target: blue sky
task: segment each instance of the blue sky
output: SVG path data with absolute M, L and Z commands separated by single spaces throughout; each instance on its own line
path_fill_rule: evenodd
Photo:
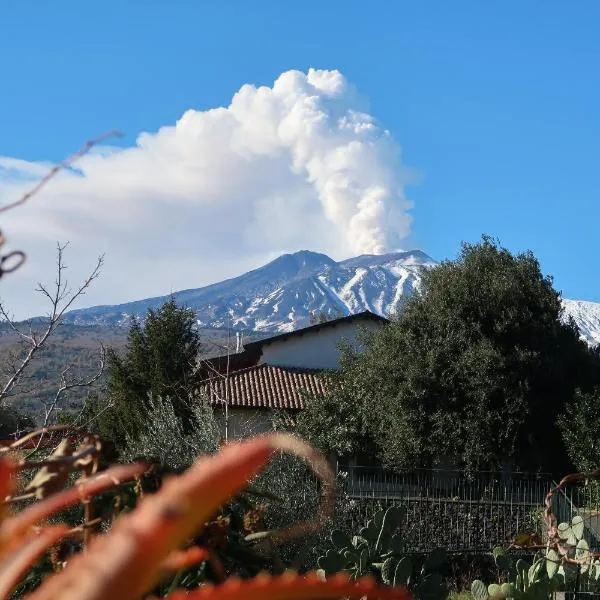
M 482 233 L 492 234 L 513 250 L 532 249 L 567 297 L 600 301 L 600 281 L 595 275 L 599 251 L 597 169 L 600 136 L 598 67 L 600 56 L 600 4 L 594 1 L 496 2 L 461 1 L 363 2 L 229 2 L 106 0 L 100 3 L 58 1 L 50 3 L 12 2 L 3 7 L 0 19 L 0 55 L 2 79 L 0 99 L 0 156 L 36 161 L 58 161 L 94 134 L 117 127 L 126 133 L 117 144 L 131 147 L 139 133 L 174 124 L 188 108 L 200 111 L 229 104 L 234 93 L 245 83 L 271 86 L 281 73 L 294 69 L 338 69 L 368 101 L 368 110 L 402 147 L 402 163 L 420 173 L 418 183 L 405 188 L 405 195 L 414 203 L 412 232 L 402 245 L 420 247 L 437 259 L 456 256 L 461 240 L 475 241 Z M 188 288 L 219 278 L 214 271 L 189 275 Z M 223 277 L 241 270 L 232 259 L 223 265 Z M 113 286 L 114 302 L 136 297 L 133 287 L 121 298 Z M 255 258 L 277 250 L 276 243 Z M 182 285 L 182 278 L 169 281 L 165 284 Z M 97 299 L 107 302 L 109 290 Z M 149 284 L 139 294 L 153 290 Z

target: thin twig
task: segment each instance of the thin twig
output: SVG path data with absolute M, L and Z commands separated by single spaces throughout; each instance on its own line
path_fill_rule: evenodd
M 122 136 L 119 131 L 113 130 L 103 134 L 98 137 L 87 142 L 76 152 L 66 159 L 51 168 L 47 174 L 30 190 L 24 194 L 17 200 L 4 206 L 0 207 L 0 213 L 10 210 L 27 202 L 30 198 L 36 194 L 52 179 L 61 171 L 65 169 L 70 168 L 72 164 L 85 155 L 95 146 L 109 138 Z
M 559 535 L 557 519 L 552 510 L 552 498 L 556 493 L 561 491 L 568 486 L 582 481 L 586 482 L 592 479 L 600 479 L 600 468 L 590 472 L 583 472 L 570 474 L 562 478 L 558 484 L 550 489 L 545 499 L 544 520 L 548 529 L 548 541 L 547 548 L 554 547 L 565 562 L 579 565 L 586 564 L 591 558 L 600 558 L 600 552 L 588 552 L 585 556 L 578 558 L 569 556 L 569 550 L 571 549 L 564 544 Z
M 74 428 L 70 425 L 65 425 L 61 424 L 47 427 L 33 431 L 15 441 L 9 446 L 0 448 L 0 453 L 17 450 L 27 442 L 39 436 L 49 433 L 66 432 L 66 431 L 73 432 L 83 435 L 86 432 L 81 428 Z
M 47 459 L 39 461 L 30 461 L 26 459 L 17 463 L 14 468 L 20 471 L 24 470 L 41 468 L 45 466 L 54 466 L 58 465 L 71 466 L 73 465 L 82 459 L 90 456 L 95 457 L 98 455 L 98 448 L 93 445 L 89 445 L 76 453 L 71 455 L 58 457 L 55 458 L 51 457 Z
M 61 382 L 51 402 L 45 403 L 45 415 L 42 427 L 46 427 L 50 420 L 52 414 L 56 408 L 61 397 L 64 393 L 76 388 L 86 387 L 90 387 L 104 374 L 106 352 L 102 343 L 100 346 L 100 360 L 97 372 L 91 377 L 87 379 L 79 380 L 68 382 L 66 376 L 71 366 L 64 368 L 61 374 Z
M 50 292 L 45 285 L 39 282 L 37 291 L 49 299 L 50 303 L 50 310 L 47 316 L 48 320 L 46 325 L 39 336 L 32 331 L 29 335 L 23 333 L 9 316 L 4 306 L 0 302 L 0 313 L 9 325 L 30 347 L 18 365 L 14 365 L 12 374 L 4 384 L 0 392 L 0 403 L 8 397 L 19 383 L 24 373 L 37 354 L 46 343 L 48 339 L 61 323 L 64 314 L 78 298 L 84 295 L 94 280 L 98 278 L 105 258 L 101 255 L 97 260 L 95 267 L 74 292 L 68 288 L 68 282 L 64 280 L 63 272 L 66 268 L 64 261 L 64 252 L 68 244 L 57 244 L 57 273 L 54 292 Z M 44 426 L 48 423 L 49 414 L 44 422 Z

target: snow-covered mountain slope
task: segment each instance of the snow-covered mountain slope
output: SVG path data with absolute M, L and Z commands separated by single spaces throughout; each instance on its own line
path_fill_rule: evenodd
M 312 315 L 323 313 L 331 315 L 345 315 L 366 310 L 388 317 L 398 311 L 407 297 L 420 287 L 422 270 L 434 266 L 436 262 L 420 250 L 379 255 L 365 255 L 338 262 L 323 254 L 307 251 L 285 254 L 264 266 L 235 278 L 201 288 L 182 291 L 172 294 L 177 302 L 194 310 L 200 327 L 222 327 L 269 332 L 289 331 L 307 325 Z M 67 323 L 86 325 L 126 325 L 133 316 L 143 317 L 149 308 L 158 308 L 168 299 L 167 295 L 114 306 L 100 306 L 72 311 L 64 316 Z M 591 344 L 600 343 L 600 303 L 570 300 L 564 300 L 565 313 L 573 316 L 584 338 Z
M 600 303 L 577 300 L 563 299 L 563 305 L 565 310 L 565 314 L 572 316 L 578 326 L 582 337 L 591 345 L 596 345 L 600 343 Z
M 201 288 L 182 291 L 172 294 L 178 303 L 194 309 L 200 326 L 225 327 L 263 331 L 287 331 L 306 325 L 313 314 L 345 315 L 365 310 L 387 315 L 396 312 L 404 299 L 419 287 L 421 269 L 437 264 L 422 251 L 398 252 L 376 256 L 366 255 L 339 262 L 333 260 L 325 255 L 308 251 L 301 251 L 282 256 L 262 267 L 232 279 Z M 144 316 L 149 308 L 157 308 L 169 298 L 164 296 L 113 306 L 100 306 L 72 311 L 66 315 L 66 322 L 85 325 L 126 325 L 132 316 Z

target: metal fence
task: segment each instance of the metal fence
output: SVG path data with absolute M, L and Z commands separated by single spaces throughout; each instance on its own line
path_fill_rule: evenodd
M 600 481 L 584 481 L 560 491 L 552 496 L 552 508 L 558 522 L 570 522 L 575 515 L 583 517 L 585 529 L 584 535 L 591 549 L 596 552 L 600 552 Z
M 338 473 L 345 500 L 344 528 L 357 532 L 376 510 L 392 505 L 402 506 L 405 510 L 405 525 L 403 529 L 408 551 L 428 551 L 435 547 L 443 547 L 448 550 L 474 553 L 489 552 L 492 547 L 506 544 L 523 532 L 536 533 L 543 537 L 542 509 L 545 496 L 552 485 L 551 475 L 507 472 L 478 472 L 467 475 L 461 471 L 445 470 L 416 470 L 401 472 L 391 472 L 371 467 L 341 467 Z

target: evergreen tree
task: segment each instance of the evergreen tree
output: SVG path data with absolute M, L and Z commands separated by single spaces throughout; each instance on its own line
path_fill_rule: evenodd
M 566 412 L 561 418 L 559 423 L 566 448 L 571 460 L 578 471 L 591 471 L 600 467 L 600 386 L 592 391 L 586 393 L 579 391 L 567 406 Z M 598 489 L 598 481 L 595 485 Z
M 424 273 L 423 292 L 407 300 L 400 315 L 388 326 L 380 328 L 366 340 L 363 354 L 344 353 L 342 372 L 332 380 L 328 397 L 312 399 L 308 412 L 299 418 L 301 433 L 315 440 L 323 449 L 353 453 L 368 449 L 390 467 L 427 466 L 451 462 L 469 468 L 496 467 L 506 460 L 521 468 L 561 471 L 570 467 L 556 422 L 577 389 L 589 390 L 598 378 L 598 356 L 583 343 L 572 320 L 564 321 L 559 293 L 552 287 L 552 279 L 542 275 L 538 261 L 530 252 L 515 256 L 486 236 L 477 244 L 464 244 L 460 256 Z
M 197 364 L 201 343 L 195 324 L 195 316 L 192 310 L 179 307 L 172 298 L 157 310 L 149 310 L 145 322 L 134 321 L 129 332 L 126 352 L 121 356 L 112 349 L 107 353 L 107 371 L 108 381 L 106 391 L 107 408 L 98 426 L 105 431 L 113 430 L 116 441 L 123 443 L 126 438 L 136 437 L 145 426 L 150 405 L 149 398 L 167 398 L 172 403 L 175 415 L 181 420 L 184 432 L 190 432 L 193 425 L 193 411 L 190 404 L 200 382 L 200 374 Z

